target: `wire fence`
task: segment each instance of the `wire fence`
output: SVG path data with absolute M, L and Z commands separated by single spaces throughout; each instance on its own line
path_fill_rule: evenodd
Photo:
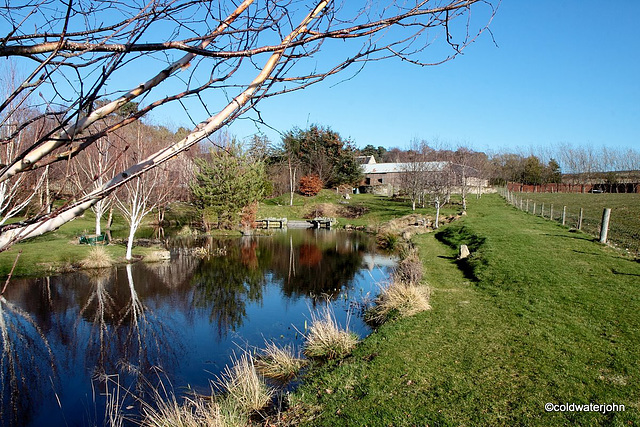
M 603 236 L 604 209 L 609 209 L 611 216 L 606 222 L 604 243 L 623 249 L 635 256 L 640 255 L 640 217 L 634 213 L 630 213 L 622 207 L 613 208 L 601 207 L 602 203 L 591 203 L 579 206 L 565 204 L 562 199 L 557 197 L 553 200 L 540 200 L 545 198 L 528 193 L 512 192 L 503 187 L 499 192 L 511 205 L 527 213 L 556 222 L 569 228 L 579 230 L 600 240 Z

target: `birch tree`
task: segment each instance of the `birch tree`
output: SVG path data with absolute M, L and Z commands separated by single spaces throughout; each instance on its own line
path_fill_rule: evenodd
M 72 177 L 78 190 L 87 194 L 102 187 L 115 173 L 115 160 L 118 155 L 114 146 L 111 142 L 111 135 L 106 136 L 97 141 L 91 146 L 84 150 L 80 154 L 72 164 L 74 172 Z M 101 225 L 101 219 L 111 206 L 113 198 L 108 196 L 97 201 L 91 208 L 95 215 L 95 232 L 96 236 L 100 236 L 102 232 Z
M 436 210 L 434 225 L 434 229 L 438 229 L 439 227 L 440 208 L 448 202 L 447 198 L 451 192 L 452 178 L 453 173 L 451 164 L 442 162 L 440 162 L 441 166 L 436 173 L 430 173 L 426 175 L 426 189 Z
M 302 89 L 352 68 L 355 73 L 369 61 L 396 59 L 419 65 L 437 65 L 456 57 L 484 31 L 494 15 L 496 0 L 454 0 L 402 2 L 357 2 L 339 3 L 328 0 L 305 2 L 246 0 L 240 2 L 184 0 L 150 0 L 141 4 L 115 1 L 89 2 L 43 0 L 38 2 L 23 2 L 0 9 L 1 35 L 0 56 L 18 59 L 27 68 L 23 82 L 0 102 L 0 112 L 7 116 L 13 115 L 12 102 L 26 94 L 38 95 L 40 116 L 58 118 L 55 128 L 22 150 L 12 155 L 0 169 L 0 183 L 23 174 L 32 174 L 53 163 L 66 163 L 100 139 L 135 122 L 153 111 L 166 109 L 172 105 L 184 106 L 193 121 L 193 129 L 183 138 L 172 142 L 123 169 L 100 187 L 48 214 L 39 214 L 22 223 L 0 226 L 0 252 L 20 240 L 50 231 L 75 218 L 117 189 L 178 155 L 242 116 L 261 121 L 259 107 L 264 99 Z M 93 126 L 130 102 L 140 102 L 140 109 L 95 130 Z M 28 121 L 11 130 L 0 142 L 12 141 L 29 131 L 34 122 Z M 129 85 L 132 76 L 143 80 Z M 439 44 L 447 48 L 427 49 Z
M 30 108 L 28 96 L 23 95 L 14 98 L 7 105 L 8 112 L 0 111 L 0 138 L 3 142 L 0 146 L 0 164 L 5 165 L 9 162 L 29 145 L 31 141 L 37 139 L 38 133 L 42 133 L 45 120 L 36 120 L 29 132 L 18 133 L 14 138 L 10 138 L 22 124 L 32 119 L 35 115 L 34 111 Z M 29 182 L 29 177 L 24 174 L 0 181 L 0 226 L 15 216 L 29 204 L 44 181 L 45 174 L 41 173 L 34 177 L 36 182 Z M 0 72 L 0 92 L 3 98 L 7 98 L 21 83 L 16 67 L 14 62 L 6 62 Z
M 125 257 L 129 262 L 132 258 L 132 249 L 136 232 L 147 215 L 167 198 L 169 191 L 162 184 L 166 182 L 160 177 L 168 172 L 161 166 L 143 175 L 136 176 L 134 180 L 127 180 L 115 195 L 116 204 L 129 225 L 129 232 Z M 142 135 L 142 126 L 138 123 L 136 127 L 135 143 L 128 145 L 128 155 L 123 157 L 123 163 L 135 163 L 146 156 L 146 152 L 152 149 L 156 141 L 152 139 L 153 135 Z

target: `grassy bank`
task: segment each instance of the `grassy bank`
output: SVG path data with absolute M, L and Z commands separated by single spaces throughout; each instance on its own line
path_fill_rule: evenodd
M 390 220 L 414 213 L 411 209 L 411 203 L 403 199 L 397 199 L 369 194 L 360 194 L 352 195 L 348 201 L 332 190 L 323 190 L 315 197 L 306 197 L 295 194 L 293 206 L 289 206 L 289 194 L 260 202 L 258 216 L 262 218 L 275 217 L 285 217 L 289 219 L 296 220 L 317 216 L 337 217 L 339 225 L 368 226 L 375 227 Z M 461 206 L 457 204 L 448 204 L 441 210 L 441 215 L 451 215 L 460 210 Z M 416 212 L 433 215 L 436 210 L 430 206 L 426 208 L 420 208 Z
M 312 425 L 625 425 L 640 422 L 638 407 L 640 395 L 640 298 L 637 291 L 640 274 L 640 263 L 598 244 L 583 234 L 571 232 L 553 223 L 527 215 L 507 206 L 497 195 L 471 202 L 468 218 L 449 225 L 436 239 L 432 234 L 415 236 L 425 267 L 426 278 L 432 288 L 431 311 L 383 325 L 357 348 L 353 355 L 338 365 L 327 366 L 311 375 L 293 397 L 293 409 L 286 418 Z M 627 411 L 615 413 L 547 413 L 544 404 L 549 403 L 615 403 L 625 405 Z M 455 262 L 455 246 L 462 242 L 472 243 L 473 256 L 467 263 Z
M 14 277 L 23 276 L 40 276 L 70 270 L 78 267 L 80 261 L 88 256 L 92 246 L 78 244 L 78 237 L 84 234 L 89 235 L 95 232 L 95 216 L 89 211 L 82 217 L 76 219 L 64 225 L 57 230 L 16 244 L 6 251 L 0 253 L 0 279 L 8 275 L 19 252 L 21 253 L 14 272 Z M 124 262 L 126 248 L 124 244 L 110 244 L 104 248 L 116 262 Z M 122 218 L 117 217 L 112 228 L 112 235 L 116 238 L 126 237 L 128 233 L 128 226 Z M 158 247 L 133 247 L 133 255 L 143 257 L 157 251 Z M 141 230 L 135 237 L 152 237 L 149 232 L 145 235 L 145 230 Z

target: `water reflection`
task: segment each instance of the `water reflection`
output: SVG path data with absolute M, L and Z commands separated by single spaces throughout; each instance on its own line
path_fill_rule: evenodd
M 87 366 L 94 366 L 94 374 L 100 375 L 109 372 L 115 372 L 116 365 L 110 362 L 113 358 L 109 356 L 114 351 L 109 351 L 110 344 L 115 344 L 115 340 L 111 339 L 112 333 L 111 327 L 117 320 L 118 309 L 107 288 L 110 284 L 113 274 L 112 269 L 95 269 L 85 273 L 90 287 L 90 291 L 85 303 L 80 310 L 73 331 L 82 331 L 79 322 L 84 321 L 90 325 L 90 334 L 86 342 L 88 351 L 85 352 Z M 81 337 L 76 337 L 77 342 Z
M 92 388 L 92 379 L 105 379 L 119 373 L 121 386 L 138 393 L 160 370 L 178 387 L 189 385 L 206 392 L 209 378 L 221 371 L 238 342 L 260 346 L 266 337 L 279 337 L 293 343 L 297 338 L 291 325 L 301 326 L 316 298 L 332 298 L 346 317 L 345 292 L 368 292 L 376 286 L 373 282 L 386 279 L 387 271 L 379 267 L 372 274 L 364 268 L 365 258 L 375 259 L 366 237 L 342 233 L 302 231 L 298 233 L 279 233 L 273 236 L 217 239 L 177 240 L 172 245 L 172 261 L 155 264 L 137 264 L 102 270 L 79 272 L 48 278 L 12 281 L 5 296 L 0 298 L 2 424 L 9 425 L 99 425 L 104 411 L 105 400 Z M 205 247 L 209 256 L 202 259 L 193 256 L 193 246 Z
M 2 339 L 2 349 L 0 357 L 0 395 L 2 402 L 0 409 L 0 421 L 4 425 L 17 425 L 21 414 L 30 411 L 32 405 L 36 403 L 48 381 L 55 382 L 56 374 L 54 358 L 47 339 L 30 314 L 0 295 L 0 335 Z
M 193 302 L 194 307 L 203 308 L 209 311 L 209 321 L 217 325 L 218 337 L 222 337 L 238 328 L 243 322 L 247 314 L 246 306 L 250 302 L 262 301 L 262 291 L 265 280 L 264 269 L 259 267 L 267 265 L 272 258 L 269 251 L 257 251 L 257 242 L 246 238 L 240 239 L 227 239 L 215 240 L 210 238 L 206 243 L 211 255 L 202 261 L 200 267 L 193 277 L 192 282 L 195 286 L 195 290 Z

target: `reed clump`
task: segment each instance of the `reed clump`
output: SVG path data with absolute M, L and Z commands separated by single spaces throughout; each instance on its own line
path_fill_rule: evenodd
M 412 245 L 407 245 L 400 253 L 401 259 L 396 266 L 391 283 L 381 289 L 373 307 L 369 309 L 365 315 L 365 320 L 375 325 L 383 323 L 393 317 L 407 317 L 431 309 L 430 303 L 430 289 L 428 285 L 422 283 L 424 275 L 424 268 L 418 252 Z
M 227 399 L 233 402 L 234 406 L 246 413 L 258 412 L 266 407 L 270 402 L 273 395 L 273 390 L 266 385 L 256 369 L 253 358 L 249 352 L 244 352 L 237 357 L 232 365 L 226 367 L 223 373 L 218 380 L 219 384 L 225 393 Z
M 379 248 L 385 249 L 390 251 L 394 250 L 399 242 L 399 238 L 397 234 L 388 231 L 386 232 L 381 232 L 376 235 L 376 242 Z
M 393 275 L 395 282 L 399 282 L 416 285 L 420 283 L 424 276 L 424 270 L 422 262 L 419 257 L 417 250 L 413 248 L 406 249 L 404 254 L 401 254 L 402 259 L 398 262 Z
M 104 247 L 100 246 L 94 246 L 89 252 L 88 256 L 80 262 L 81 266 L 88 269 L 105 268 L 111 267 L 114 263 L 114 260 Z
M 142 417 L 141 425 L 151 427 L 199 427 L 203 426 L 220 427 L 239 427 L 249 425 L 250 418 L 270 404 L 274 391 L 266 385 L 261 377 L 255 369 L 253 358 L 249 352 L 244 352 L 238 357 L 234 357 L 232 365 L 226 367 L 222 374 L 212 384 L 212 395 L 209 397 L 198 395 L 189 396 L 179 401 L 173 392 L 166 390 L 162 383 L 152 390 L 153 403 L 142 402 Z
M 225 427 L 229 425 L 221 412 L 219 405 L 213 402 L 197 396 L 185 399 L 182 403 L 178 402 L 174 394 L 156 399 L 156 407 L 147 406 L 143 409 L 144 415 L 142 425 L 150 427 L 199 427 L 204 426 L 221 427 Z
M 292 346 L 281 347 L 272 342 L 267 342 L 265 348 L 261 350 L 259 357 L 255 360 L 255 367 L 258 372 L 266 378 L 274 379 L 280 381 L 288 381 L 296 377 L 300 371 L 307 363 L 307 361 L 297 356 Z
M 409 283 L 399 281 L 395 281 L 382 289 L 376 300 L 375 305 L 367 312 L 365 317 L 368 322 L 375 324 L 381 324 L 395 316 L 406 317 L 431 309 L 429 302 L 430 296 L 430 290 L 428 286 L 419 284 Z
M 340 328 L 330 306 L 328 305 L 317 313 L 312 313 L 311 318 L 311 324 L 307 333 L 304 352 L 308 357 L 322 359 L 336 359 L 344 357 L 351 353 L 359 341 L 358 336 L 348 331 L 348 325 L 344 331 Z

